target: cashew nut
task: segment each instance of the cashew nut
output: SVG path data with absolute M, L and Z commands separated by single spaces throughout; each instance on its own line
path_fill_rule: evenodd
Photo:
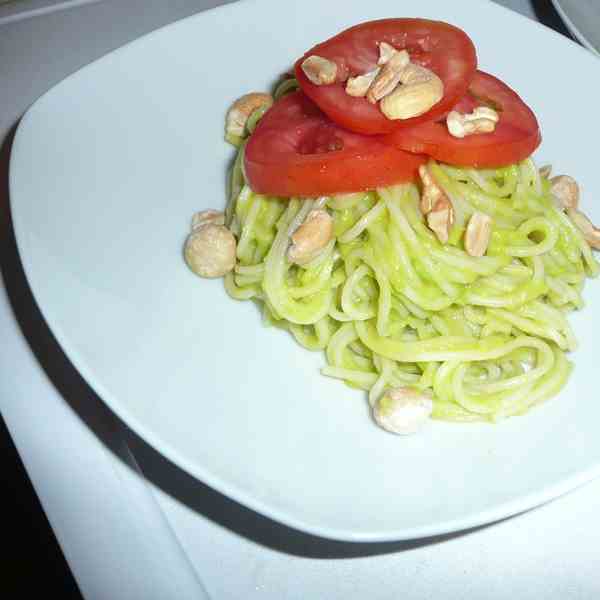
M 486 253 L 489 243 L 491 234 L 492 220 L 490 216 L 484 213 L 478 212 L 474 212 L 469 220 L 465 233 L 464 240 L 465 250 L 470 256 L 477 257 L 481 257 Z
M 470 135 L 482 133 L 489 133 L 494 131 L 499 120 L 499 114 L 492 108 L 485 106 L 481 106 L 474 109 L 472 113 L 467 114 L 463 114 L 457 111 L 451 111 L 448 115 L 446 121 L 448 130 L 451 135 L 458 138 L 463 138 Z
M 418 431 L 431 415 L 433 408 L 433 401 L 430 394 L 408 387 L 400 387 L 388 391 L 379 401 L 373 409 L 373 417 L 377 424 L 389 432 L 402 435 L 412 434 Z
M 575 209 L 578 207 L 580 194 L 577 182 L 571 177 L 567 175 L 561 175 L 550 178 L 550 191 L 557 207 L 562 210 Z
M 375 103 L 392 92 L 401 80 L 402 73 L 410 62 L 409 53 L 405 50 L 399 51 L 395 51 L 385 63 L 375 78 L 367 93 L 367 100 L 372 103 Z
M 440 242 L 444 244 L 448 242 L 450 229 L 454 221 L 454 211 L 450 200 L 444 195 L 437 200 L 432 209 L 427 215 L 427 221 L 429 228 L 433 231 Z
M 291 236 L 292 244 L 289 249 L 287 255 L 290 262 L 300 265 L 305 265 L 315 258 L 327 245 L 333 237 L 333 220 L 330 214 L 326 210 L 320 209 L 316 209 L 310 211 L 303 222 Z
M 441 198 L 447 198 L 445 193 L 435 180 L 425 165 L 421 165 L 418 170 L 423 186 L 420 203 L 420 208 L 423 215 L 427 215 L 433 208 L 437 201 Z
M 347 82 L 345 90 L 348 95 L 355 97 L 363 97 L 366 95 L 374 80 L 380 71 L 380 67 L 365 74 L 354 77 L 350 77 Z
M 600 229 L 594 226 L 588 217 L 582 212 L 575 209 L 568 209 L 567 213 L 570 219 L 583 235 L 584 238 L 591 248 L 600 250 Z
M 398 52 L 394 47 L 386 42 L 379 42 L 379 58 L 377 64 L 381 66 L 386 64 L 392 57 L 392 56 Z
M 263 107 L 270 107 L 273 103 L 273 98 L 270 94 L 262 93 L 250 93 L 241 97 L 235 101 L 228 111 L 226 117 L 226 135 L 231 136 L 243 137 L 246 124 L 250 115 L 256 110 Z
M 316 55 L 312 55 L 305 59 L 301 65 L 302 70 L 310 81 L 316 85 L 324 85 L 334 83 L 337 75 L 337 67 L 336 63 L 325 58 Z
M 234 268 L 236 260 L 236 241 L 234 236 L 225 226 L 211 223 L 196 228 L 189 234 L 184 247 L 184 257 L 190 269 L 199 276 L 207 278 L 214 278 L 223 276 Z
M 193 231 L 205 225 L 209 224 L 224 225 L 225 221 L 225 216 L 223 212 L 212 209 L 208 209 L 203 211 L 198 212 L 193 215 L 191 225 L 191 230 Z
M 401 72 L 399 80 L 404 85 L 399 85 L 380 101 L 380 109 L 387 118 L 393 120 L 402 120 L 418 116 L 427 112 L 442 99 L 444 91 L 443 82 L 434 72 L 410 62 Z

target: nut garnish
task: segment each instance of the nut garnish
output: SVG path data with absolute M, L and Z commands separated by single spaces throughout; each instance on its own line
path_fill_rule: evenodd
M 381 66 L 386 64 L 390 60 L 394 54 L 398 52 L 394 47 L 386 42 L 379 42 L 379 58 L 377 64 Z
M 446 194 L 436 182 L 434 178 L 425 165 L 421 165 L 418 170 L 423 186 L 420 203 L 420 208 L 423 215 L 427 215 L 431 211 L 438 200 L 443 197 L 447 198 Z
M 582 212 L 576 209 L 568 209 L 567 213 L 570 219 L 583 235 L 583 236 L 586 241 L 592 248 L 600 250 L 600 229 L 594 226 L 588 217 Z
M 223 276 L 234 268 L 236 260 L 236 241 L 234 236 L 225 226 L 212 223 L 207 223 L 192 230 L 187 239 L 184 248 L 184 257 L 190 269 L 199 276 L 207 278 L 214 278 Z
M 371 103 L 375 103 L 393 91 L 401 80 L 402 73 L 410 62 L 409 56 L 407 50 L 398 51 L 394 51 L 391 56 L 385 63 L 377 75 L 367 93 L 367 98 Z
M 315 258 L 327 245 L 333 237 L 333 220 L 330 214 L 326 210 L 320 209 L 310 210 L 304 221 L 291 236 L 292 244 L 289 249 L 287 255 L 290 262 L 300 265 L 305 265 Z
M 354 97 L 363 97 L 366 95 L 374 80 L 380 71 L 380 69 L 378 68 L 374 70 L 359 76 L 349 78 L 346 84 L 346 88 L 345 89 L 347 94 Z
M 427 222 L 430 229 L 434 232 L 440 243 L 444 244 L 448 242 L 450 229 L 454 221 L 454 211 L 450 201 L 445 195 L 437 200 L 432 209 L 427 215 Z
M 373 408 L 373 418 L 379 426 L 392 433 L 403 435 L 413 434 L 419 430 L 429 418 L 433 409 L 433 401 L 430 394 L 408 387 L 400 387 L 388 391 Z
M 491 234 L 492 220 L 490 216 L 484 213 L 478 212 L 474 212 L 469 220 L 465 233 L 464 240 L 465 250 L 470 256 L 477 257 L 481 257 L 486 253 L 489 243 Z
M 499 118 L 498 112 L 491 108 L 486 106 L 481 106 L 474 109 L 472 113 L 467 114 L 463 114 L 457 111 L 451 111 L 448 115 L 446 120 L 449 133 L 453 136 L 459 138 L 463 138 L 470 135 L 484 133 L 489 133 L 494 131 Z
M 550 164 L 546 164 L 539 168 L 538 172 L 539 172 L 540 177 L 549 178 L 550 175 L 552 171 L 552 165 Z
M 256 110 L 263 107 L 270 107 L 273 103 L 273 98 L 270 94 L 262 93 L 249 93 L 239 98 L 229 109 L 226 116 L 226 134 L 241 137 L 243 136 L 246 124 L 250 115 Z
M 193 231 L 205 225 L 209 224 L 224 225 L 225 221 L 225 216 L 223 212 L 212 209 L 208 209 L 203 211 L 198 212 L 193 215 L 191 225 L 191 230 Z
M 301 68 L 309 80 L 316 85 L 325 85 L 334 83 L 337 73 L 337 67 L 336 63 L 325 58 L 315 55 L 311 55 L 302 62 Z
M 561 175 L 550 178 L 550 191 L 557 207 L 562 210 L 577 209 L 580 195 L 579 187 L 575 179 L 567 175 Z
M 375 104 L 379 101 L 379 109 L 390 120 L 406 119 L 418 116 L 424 113 L 441 100 L 444 88 L 442 80 L 432 71 L 417 64 L 411 63 L 409 53 L 405 50 L 398 50 L 386 42 L 379 42 L 379 69 L 349 79 L 346 86 L 346 91 L 349 95 L 359 97 L 365 96 L 370 103 Z
M 443 82 L 434 72 L 410 62 L 402 71 L 399 78 L 401 84 L 381 100 L 380 109 L 387 118 L 393 120 L 402 120 L 418 116 L 427 112 L 442 99 L 444 90 Z

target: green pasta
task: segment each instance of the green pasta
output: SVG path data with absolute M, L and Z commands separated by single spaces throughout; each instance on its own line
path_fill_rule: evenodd
M 565 314 L 583 306 L 581 291 L 586 277 L 598 275 L 600 269 L 581 233 L 551 199 L 548 180 L 540 176 L 532 160 L 496 170 L 461 169 L 431 161 L 428 167 L 453 204 L 456 216 L 447 244 L 441 244 L 429 228 L 419 209 L 420 192 L 414 184 L 399 185 L 368 192 L 310 199 L 268 197 L 253 193 L 244 180 L 242 169 L 244 145 L 242 141 L 231 175 L 231 194 L 226 214 L 227 224 L 238 239 L 236 268 L 224 278 L 227 291 L 234 299 L 260 301 L 266 323 L 289 330 L 298 343 L 311 350 L 324 351 L 327 362 L 321 373 L 366 391 L 373 406 L 388 389 L 407 385 L 433 394 L 433 418 L 455 421 L 494 421 L 522 413 L 559 392 L 573 368 L 565 353 L 576 349 L 576 341 Z M 287 257 L 291 236 L 312 209 L 325 208 L 333 218 L 335 238 L 307 265 L 292 264 Z M 463 240 L 467 221 L 476 210 L 492 217 L 491 240 L 485 256 L 475 257 L 466 253 Z M 294 86 L 288 82 L 279 91 L 284 93 Z

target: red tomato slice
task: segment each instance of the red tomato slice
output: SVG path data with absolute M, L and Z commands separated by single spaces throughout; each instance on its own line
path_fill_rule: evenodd
M 371 136 L 365 136 L 344 130 L 328 119 L 302 92 L 298 91 L 284 97 L 268 110 L 259 123 L 246 145 L 244 167 L 249 185 L 255 192 L 283 197 L 298 196 L 316 196 L 365 190 L 415 180 L 418 167 L 426 161 L 426 157 L 401 151 Z
M 505 166 L 526 159 L 541 143 L 541 136 L 537 120 L 533 112 L 513 90 L 497 78 L 481 71 L 477 71 L 465 97 L 454 108 L 464 114 L 472 112 L 476 106 L 487 105 L 499 111 L 500 118 L 493 133 L 476 134 L 461 138 L 454 137 L 448 132 L 445 120 L 427 122 L 408 129 L 395 132 L 383 139 L 401 149 L 417 153 L 424 153 L 440 161 L 456 165 L 485 168 Z
M 295 74 L 303 91 L 336 123 L 350 130 L 366 134 L 386 133 L 435 118 L 447 112 L 465 93 L 477 66 L 475 47 L 469 37 L 460 29 L 446 23 L 422 19 L 388 19 L 368 22 L 355 26 L 312 48 L 295 63 Z M 404 120 L 390 120 L 382 114 L 377 104 L 372 104 L 364 98 L 351 97 L 345 91 L 345 82 L 348 77 L 366 73 L 376 68 L 379 55 L 378 42 L 386 42 L 399 50 L 407 49 L 412 61 L 433 71 L 441 78 L 444 84 L 444 97 L 424 115 Z M 320 56 L 337 63 L 336 83 L 317 86 L 308 79 L 301 68 L 302 62 L 310 55 Z

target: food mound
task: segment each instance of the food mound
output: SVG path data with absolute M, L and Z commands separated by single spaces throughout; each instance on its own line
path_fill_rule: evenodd
M 296 61 L 293 75 L 286 76 L 273 93 L 248 93 L 233 104 L 226 116 L 226 139 L 237 148 L 226 211 L 204 210 L 194 215 L 184 250 L 185 262 L 200 277 L 224 277 L 226 290 L 233 299 L 259 301 L 266 323 L 285 329 L 307 350 L 324 351 L 327 363 L 321 372 L 367 392 L 375 423 L 396 434 L 414 433 L 431 418 L 453 421 L 495 421 L 524 412 L 560 392 L 573 368 L 566 354 L 577 346 L 566 316 L 583 306 L 581 292 L 586 278 L 600 272 L 591 250 L 600 248 L 600 232 L 579 208 L 579 184 L 567 175 L 552 176 L 549 165 L 538 170 L 531 156 L 542 140 L 536 116 L 516 92 L 495 76 L 478 70 L 475 48 L 467 33 L 447 23 L 417 19 L 388 19 L 359 24 L 310 49 Z

